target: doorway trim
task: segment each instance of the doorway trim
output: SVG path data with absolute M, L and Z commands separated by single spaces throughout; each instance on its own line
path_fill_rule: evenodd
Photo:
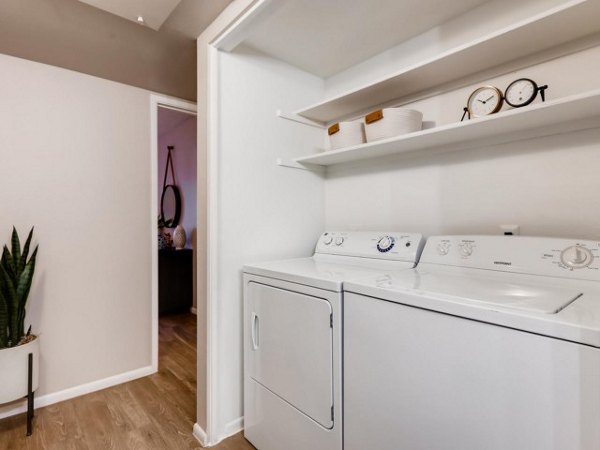
M 151 364 L 153 373 L 158 371 L 158 309 L 158 251 L 157 228 L 158 204 L 158 108 L 161 107 L 170 109 L 197 116 L 197 104 L 192 102 L 160 94 L 152 93 L 150 96 L 150 167 L 151 173 L 150 177 L 151 183 L 150 207 L 151 245 L 151 349 Z

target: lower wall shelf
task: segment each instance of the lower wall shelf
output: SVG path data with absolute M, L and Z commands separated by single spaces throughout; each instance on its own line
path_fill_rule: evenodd
M 526 107 L 502 112 L 495 115 L 442 126 L 383 140 L 337 150 L 323 152 L 310 156 L 297 158 L 296 162 L 302 164 L 326 166 L 396 154 L 412 154 L 416 152 L 434 151 L 437 153 L 471 148 L 479 146 L 486 146 L 592 128 L 600 127 L 600 90 L 595 90 L 590 92 L 579 94 Z

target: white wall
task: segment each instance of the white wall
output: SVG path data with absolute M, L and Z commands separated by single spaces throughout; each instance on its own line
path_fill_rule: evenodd
M 214 51 L 213 42 L 223 33 L 242 15 L 249 9 L 256 0 L 233 0 L 197 39 L 198 83 L 198 98 L 203 99 L 198 103 L 197 162 L 198 204 L 197 210 L 203 212 L 198 218 L 197 246 L 198 250 L 196 262 L 197 286 L 197 321 L 198 325 L 197 342 L 197 410 L 194 434 L 203 445 L 211 444 L 222 437 L 218 435 L 220 425 L 213 407 L 216 383 L 213 364 L 208 361 L 209 356 L 216 360 L 216 355 L 208 351 L 209 334 L 215 326 L 208 321 L 209 306 L 208 299 L 213 293 L 214 266 L 209 265 L 209 260 L 218 255 L 218 250 L 209 245 L 209 240 L 213 241 L 213 231 L 218 233 L 218 229 L 211 230 L 211 223 L 217 219 L 218 211 L 218 202 L 213 201 L 218 194 L 213 182 L 212 168 L 217 166 L 218 154 L 217 150 L 212 148 L 215 133 L 213 124 L 216 119 L 212 113 L 214 100 L 218 98 L 216 70 L 217 61 L 212 61 L 210 56 Z
M 218 387 L 217 401 L 219 432 L 223 435 L 239 430 L 243 413 L 242 280 L 242 267 L 245 263 L 311 255 L 317 238 L 323 230 L 323 185 L 321 177 L 309 171 L 279 167 L 275 164 L 276 158 L 296 156 L 312 152 L 316 144 L 322 142 L 321 130 L 304 126 L 278 118 L 275 114 L 276 109 L 293 110 L 308 102 L 315 101 L 322 93 L 323 83 L 320 79 L 247 48 L 239 48 L 233 53 L 219 53 L 218 180 L 219 197 L 218 210 L 219 235 L 217 247 L 218 259 L 218 289 L 215 306 L 218 310 L 218 367 L 216 372 Z
M 328 171 L 326 186 L 326 222 L 328 228 L 375 229 L 402 229 L 422 232 L 427 235 L 450 233 L 500 233 L 499 224 L 520 224 L 522 234 L 600 239 L 600 215 L 594 206 L 600 187 L 600 179 L 597 175 L 600 159 L 600 128 L 557 136 L 530 140 L 442 155 L 418 155 L 408 158 L 399 156 L 335 166 Z M 406 106 L 423 111 L 428 127 L 458 121 L 470 92 L 480 85 L 493 84 L 504 90 L 511 81 L 520 77 L 528 77 L 548 85 L 547 98 L 553 99 L 598 88 L 600 69 L 600 46 L 487 80 L 438 96 L 411 104 Z
M 35 225 L 35 237 L 40 247 L 26 321 L 41 338 L 40 403 L 75 393 L 74 387 L 115 376 L 140 376 L 149 371 L 151 362 L 151 305 L 150 218 L 150 135 L 149 92 L 55 67 L 0 55 L 0 101 L 0 151 L 2 155 L 0 201 L 0 242 L 8 242 L 12 225 L 16 226 L 24 239 L 29 228 Z M 15 405 L 0 410 L 4 414 Z

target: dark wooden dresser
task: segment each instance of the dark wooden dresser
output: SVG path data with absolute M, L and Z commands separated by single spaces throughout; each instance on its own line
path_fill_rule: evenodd
M 193 304 L 193 249 L 187 249 L 177 250 L 171 249 L 159 250 L 159 315 L 169 314 L 179 312 L 189 312 Z

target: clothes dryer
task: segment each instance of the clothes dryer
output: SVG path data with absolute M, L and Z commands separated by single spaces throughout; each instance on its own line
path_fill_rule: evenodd
M 245 437 L 260 450 L 342 450 L 342 332 L 343 284 L 348 280 L 374 276 L 382 273 L 411 269 L 417 262 L 424 243 L 421 234 L 394 232 L 326 232 L 319 238 L 313 257 L 248 265 L 244 266 L 244 353 L 245 357 L 244 394 Z

